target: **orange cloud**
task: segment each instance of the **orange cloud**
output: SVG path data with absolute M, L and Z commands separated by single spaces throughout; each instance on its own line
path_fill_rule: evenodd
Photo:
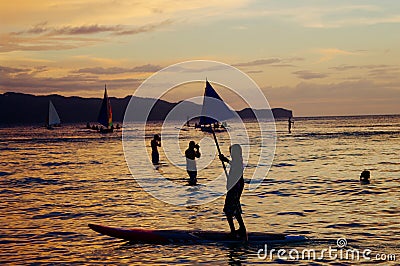
M 335 48 L 329 48 L 327 49 L 319 49 L 317 52 L 322 55 L 318 62 L 319 63 L 329 61 L 333 59 L 338 56 L 345 55 L 353 55 L 357 54 L 355 52 L 351 52 Z

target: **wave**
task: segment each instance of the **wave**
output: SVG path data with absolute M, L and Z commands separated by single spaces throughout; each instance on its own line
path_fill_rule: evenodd
M 291 215 L 304 217 L 306 215 L 302 212 L 280 212 L 276 214 L 279 215 Z
M 257 195 L 258 197 L 263 198 L 268 196 L 266 195 L 274 195 L 284 197 L 289 197 L 295 195 L 291 193 L 287 193 L 280 191 L 277 190 L 273 191 L 263 192 Z
M 66 161 L 68 162 L 53 162 L 43 163 L 40 165 L 49 167 L 56 166 L 70 165 L 73 164 L 84 164 L 82 163 L 70 162 Z
M 56 137 L 34 138 L 14 138 L 12 137 L 8 138 L 4 138 L 0 141 L 2 142 L 11 143 L 9 142 L 20 143 L 65 143 L 63 142 L 69 143 L 95 141 L 119 140 L 123 138 L 119 135 L 106 135 L 108 136 L 84 137 L 75 136 L 73 137 Z
M 351 137 L 367 137 L 383 135 L 387 135 L 400 136 L 400 131 L 355 131 L 353 132 L 314 132 L 299 134 L 293 135 L 296 137 L 318 138 L 332 138 Z
M 56 211 L 45 214 L 32 216 L 32 219 L 41 219 L 52 218 L 56 218 L 62 220 L 77 218 L 84 216 L 84 214 L 80 213 L 75 213 L 61 212 Z
M 0 177 L 5 176 L 13 175 L 13 173 L 11 172 L 2 172 L 1 170 L 0 175 Z
M 332 224 L 325 227 L 327 228 L 360 228 L 367 227 L 367 225 L 365 224 L 353 222 L 354 223 L 344 223 Z
M 11 179 L 7 180 L 7 183 L 14 186 L 22 186 L 41 185 L 55 185 L 62 184 L 65 182 L 59 179 L 45 179 L 38 177 L 25 177 L 27 178 L 17 179 Z
M 279 163 L 277 164 L 273 164 L 273 167 L 285 167 L 296 166 L 294 164 L 286 163 Z
M 70 161 L 60 162 L 49 162 L 43 163 L 40 165 L 47 167 L 65 166 L 70 165 L 79 165 L 92 164 L 99 165 L 97 164 L 102 164 L 104 163 L 94 160 L 92 160 L 88 162 L 74 162 Z
M 400 162 L 389 162 L 383 161 L 385 162 L 380 162 L 377 164 L 388 165 L 400 165 Z
M 11 147 L 3 147 L 5 148 L 0 148 L 0 151 L 14 151 L 21 150 L 19 148 Z

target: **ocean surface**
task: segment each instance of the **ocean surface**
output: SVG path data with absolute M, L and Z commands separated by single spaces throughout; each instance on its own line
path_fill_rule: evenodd
M 330 247 L 337 248 L 337 238 L 347 239 L 345 250 L 371 250 L 369 258 L 352 259 L 339 255 L 335 258 L 295 259 L 278 257 L 276 253 L 271 257 L 259 258 L 257 253 L 262 246 L 226 246 L 218 244 L 196 245 L 162 245 L 136 244 L 100 235 L 87 227 L 88 222 L 120 227 L 140 227 L 152 229 L 185 229 L 229 231 L 222 211 L 224 196 L 205 204 L 190 206 L 178 206 L 158 200 L 144 191 L 131 174 L 125 160 L 121 132 L 104 135 L 86 129 L 80 124 L 66 125 L 54 130 L 47 130 L 39 126 L 0 127 L 0 264 L 20 264 L 133 265 L 137 264 L 178 265 L 198 264 L 211 265 L 244 264 L 353 265 L 366 263 L 370 265 L 395 265 L 400 263 L 400 116 L 361 116 L 355 117 L 296 118 L 291 135 L 287 131 L 287 121 L 276 121 L 277 137 L 275 155 L 270 171 L 257 190 L 249 191 L 246 186 L 242 196 L 243 218 L 249 231 L 269 232 L 306 235 L 310 240 L 303 243 L 275 245 L 267 248 L 297 250 L 314 249 L 317 253 Z M 217 153 L 209 134 L 192 129 L 179 133 L 183 153 L 188 141 L 192 139 L 199 141 L 205 159 Z M 161 151 L 162 167 L 154 172 L 161 173 L 177 184 L 186 184 L 188 174 L 181 168 L 171 164 Z M 203 183 L 222 173 L 220 162 L 216 158 L 199 173 L 199 184 Z M 251 152 L 245 175 L 246 182 L 258 164 Z M 253 122 L 247 122 L 250 141 L 258 139 L 257 125 Z M 359 175 L 365 169 L 371 171 L 371 183 L 367 185 L 360 184 Z M 220 132 L 219 137 L 223 153 L 229 154 L 227 136 Z M 153 124 L 148 127 L 148 145 L 152 134 L 157 132 L 160 125 Z M 143 153 L 137 161 L 149 160 L 149 154 Z M 386 260 L 376 260 L 377 256 Z

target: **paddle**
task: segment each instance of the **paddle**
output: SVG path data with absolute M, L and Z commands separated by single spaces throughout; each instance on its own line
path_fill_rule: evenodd
M 218 142 L 216 135 L 212 126 L 210 124 L 211 129 L 214 139 L 217 149 L 219 155 L 222 155 Z M 222 165 L 226 176 L 228 179 L 228 175 L 224 161 L 221 160 Z

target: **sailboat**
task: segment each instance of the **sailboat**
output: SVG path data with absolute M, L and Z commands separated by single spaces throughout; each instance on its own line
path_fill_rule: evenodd
M 113 128 L 112 114 L 112 110 L 109 98 L 108 97 L 106 85 L 105 84 L 105 88 L 104 95 L 101 107 L 99 113 L 98 117 L 98 121 L 101 125 L 105 126 L 100 128 L 100 133 L 109 133 L 113 132 L 114 126 Z
M 203 101 L 202 110 L 200 118 L 198 127 L 203 131 L 208 132 L 222 132 L 226 131 L 226 126 L 225 128 L 226 123 L 221 124 L 222 120 L 228 119 L 232 117 L 232 112 L 208 81 L 206 78 L 206 84 Z
M 60 126 L 61 122 L 58 114 L 51 100 L 49 102 L 49 107 L 48 114 L 46 122 L 46 125 L 47 129 L 52 129 L 55 127 Z

